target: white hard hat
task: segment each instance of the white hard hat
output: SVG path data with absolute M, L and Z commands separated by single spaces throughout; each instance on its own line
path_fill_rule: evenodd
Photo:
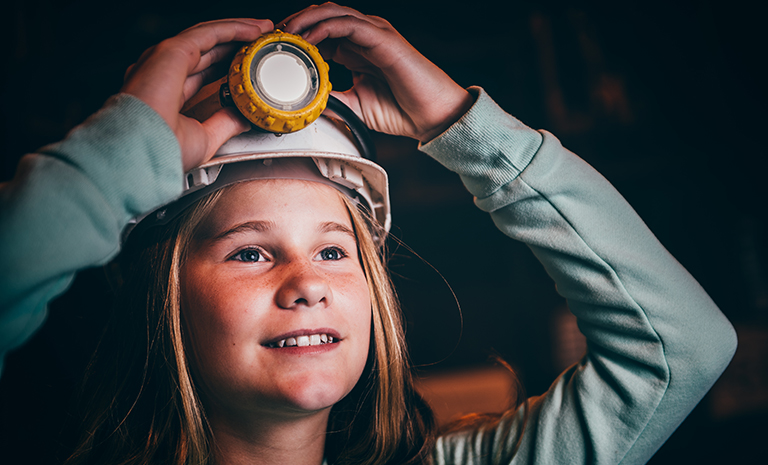
M 364 157 L 371 148 L 370 140 L 362 140 L 359 120 L 348 123 L 331 116 L 323 115 L 305 129 L 287 134 L 277 134 L 255 129 L 232 138 L 221 147 L 210 161 L 186 173 L 181 196 L 174 202 L 136 220 L 124 232 L 124 239 L 139 224 L 142 228 L 165 224 L 198 199 L 225 186 L 240 182 L 259 179 L 300 179 L 325 183 L 336 188 L 353 200 L 363 205 L 387 232 L 390 228 L 391 219 L 387 172 L 376 163 Z M 344 112 L 334 107 L 336 114 Z

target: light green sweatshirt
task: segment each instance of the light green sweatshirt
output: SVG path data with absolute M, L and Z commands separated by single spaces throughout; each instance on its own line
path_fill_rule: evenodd
M 511 463 L 564 464 L 630 464 L 646 462 L 695 406 L 726 367 L 735 350 L 736 340 L 732 327 L 696 281 L 664 249 L 631 208 L 604 178 L 564 147 L 550 133 L 533 131 L 500 109 L 481 89 L 471 89 L 478 97 L 472 109 L 442 135 L 419 148 L 459 175 L 481 209 L 488 211 L 499 229 L 511 238 L 526 243 L 542 263 L 578 320 L 588 342 L 588 352 L 579 364 L 565 371 L 544 395 L 531 399 L 522 441 Z M 175 137 L 159 115 L 134 97 L 119 95 L 62 141 L 23 158 L 15 178 L 0 189 L 0 358 L 27 339 L 44 321 L 48 302 L 67 288 L 77 270 L 105 263 L 119 251 L 120 232 L 130 219 L 169 201 L 181 193 L 182 174 L 179 147 Z M 522 411 L 507 414 L 496 430 L 458 432 L 439 439 L 433 455 L 437 464 L 491 464 L 512 452 L 522 428 Z

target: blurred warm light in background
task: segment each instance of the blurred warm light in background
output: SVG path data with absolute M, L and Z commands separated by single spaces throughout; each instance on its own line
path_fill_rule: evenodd
M 465 415 L 473 413 L 482 413 L 499 412 L 508 408 L 513 404 L 517 394 L 514 375 L 502 366 L 494 367 L 459 370 L 441 373 L 430 373 L 417 378 L 416 386 L 418 391 L 432 408 L 439 425 L 444 425 Z

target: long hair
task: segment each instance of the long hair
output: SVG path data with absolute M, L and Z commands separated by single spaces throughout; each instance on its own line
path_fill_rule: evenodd
M 365 210 L 356 208 L 347 197 L 339 194 L 349 210 L 358 243 L 359 255 L 368 284 L 372 303 L 372 334 L 368 361 L 361 378 L 351 393 L 333 407 L 329 422 L 329 432 L 326 443 L 326 456 L 333 465 L 358 464 L 428 464 L 436 436 L 436 424 L 431 410 L 414 388 L 411 366 L 406 347 L 400 308 L 385 263 L 386 252 L 375 244 L 371 232 L 381 235 L 385 233 Z
M 180 299 L 180 272 L 184 264 L 186 250 L 196 229 L 228 189 L 224 188 L 198 201 L 168 225 L 147 231 L 140 238 L 130 238 L 119 258 L 122 280 L 113 315 L 87 371 L 80 402 L 85 414 L 84 429 L 78 446 L 66 464 L 154 464 L 199 465 L 213 463 L 212 435 L 191 372 L 185 348 Z M 373 218 L 339 193 L 349 212 L 358 243 L 359 256 L 368 284 L 372 307 L 371 344 L 364 373 L 350 394 L 333 406 L 329 419 L 325 455 L 331 464 L 428 464 L 436 435 L 436 427 L 431 410 L 415 391 L 405 344 L 399 306 L 386 269 L 383 249 L 376 244 L 371 233 L 384 234 Z

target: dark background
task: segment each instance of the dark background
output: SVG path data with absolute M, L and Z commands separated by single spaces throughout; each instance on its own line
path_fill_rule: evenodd
M 480 85 L 504 108 L 534 128 L 547 129 L 606 176 L 631 203 L 662 242 L 700 282 L 738 329 L 741 347 L 724 377 L 650 463 L 761 463 L 761 443 L 768 433 L 768 246 L 765 128 L 768 98 L 764 12 L 751 1 L 724 2 L 554 2 L 347 2 L 350 6 L 387 18 L 412 44 L 463 86 Z M 573 328 L 553 285 L 526 247 L 506 239 L 474 205 L 457 178 L 417 152 L 415 142 L 379 135 L 380 161 L 391 174 L 395 235 L 424 259 L 395 246 L 392 267 L 408 320 L 407 330 L 414 362 L 426 373 L 490 364 L 489 357 L 497 353 L 511 363 L 529 395 L 540 394 L 579 351 L 569 350 L 561 328 Z M 278 21 L 301 8 L 305 3 L 229 2 L 230 7 L 196 0 L 115 2 L 75 1 L 17 2 L 5 7 L 0 24 L 6 49 L 3 59 L 1 180 L 11 178 L 20 155 L 60 139 L 120 88 L 124 71 L 146 48 L 200 21 L 233 16 L 263 17 Z M 4 463 L 55 463 L 72 441 L 68 403 L 108 312 L 110 293 L 102 269 L 82 271 L 71 290 L 52 304 L 49 321 L 24 348 L 9 355 L 0 385 L 0 445 Z M 345 71 L 333 68 L 331 78 L 337 90 L 350 84 Z

